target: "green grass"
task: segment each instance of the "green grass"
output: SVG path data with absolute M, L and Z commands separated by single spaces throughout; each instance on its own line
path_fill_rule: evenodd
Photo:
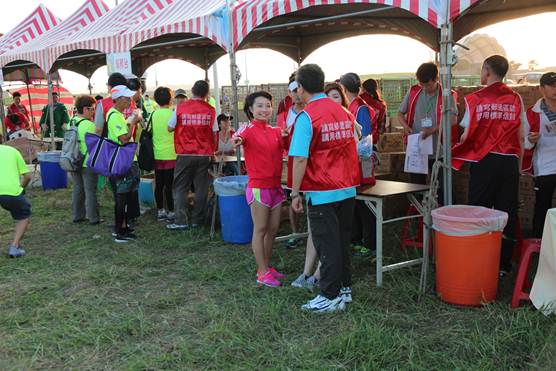
M 553 321 L 527 306 L 514 311 L 508 307 L 511 282 L 501 285 L 500 301 L 482 308 L 461 308 L 444 304 L 431 292 L 420 298 L 417 294 L 419 269 L 415 268 L 386 273 L 383 288 L 375 288 L 373 280 L 374 269 L 369 259 L 354 260 L 354 300 L 346 313 L 320 316 L 301 312 L 299 306 L 315 294 L 288 286 L 279 289 L 260 288 L 255 285 L 254 261 L 248 246 L 233 246 L 209 240 L 207 231 L 167 233 L 151 214 L 141 218 L 138 241 L 123 246 L 112 243 L 107 226 L 72 225 L 68 190 L 45 192 L 35 190 L 28 193 L 34 212 L 31 227 L 25 239 L 28 257 L 9 261 L 3 253 L 11 235 L 11 221 L 6 212 L 0 213 L 2 253 L 0 260 L 0 369 L 173 369 L 277 369 L 281 370 L 376 369 L 485 369 L 555 369 L 556 329 Z M 272 262 L 292 280 L 300 273 L 303 257 L 302 248 L 290 252 L 277 245 Z M 400 256 L 396 240 L 397 229 L 387 229 L 387 256 Z M 107 191 L 102 194 L 103 215 L 110 221 L 111 201 Z

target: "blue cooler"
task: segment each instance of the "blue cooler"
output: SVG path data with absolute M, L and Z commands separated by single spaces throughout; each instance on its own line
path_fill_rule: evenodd
M 142 204 L 149 205 L 154 205 L 155 202 L 154 198 L 153 183 L 153 179 L 147 178 L 141 178 L 139 188 L 139 199 Z
M 214 181 L 214 190 L 218 197 L 218 201 L 222 239 L 226 242 L 234 244 L 247 244 L 251 242 L 253 231 L 253 224 L 250 209 L 245 197 L 245 191 L 247 184 L 247 176 L 231 176 L 227 177 L 219 178 Z
M 59 163 L 60 161 L 61 151 L 50 151 L 48 152 L 38 152 L 37 155 L 40 166 L 41 177 L 42 185 L 44 190 L 52 189 L 67 188 L 68 180 L 66 171 L 61 168 Z

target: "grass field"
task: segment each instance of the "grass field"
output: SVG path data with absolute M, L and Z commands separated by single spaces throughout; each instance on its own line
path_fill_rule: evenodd
M 28 257 L 9 261 L 4 252 L 11 235 L 11 220 L 6 212 L 0 212 L 2 255 L 0 259 L 0 369 L 121 369 L 126 370 L 181 369 L 310 370 L 355 369 L 361 370 L 384 369 L 448 370 L 457 369 L 556 369 L 556 326 L 553 318 L 547 318 L 527 305 L 515 311 L 508 309 L 509 295 L 513 281 L 503 282 L 499 301 L 483 308 L 459 308 L 442 303 L 431 292 L 420 298 L 417 294 L 419 272 L 417 268 L 385 273 L 384 288 L 374 288 L 371 259 L 354 260 L 354 301 L 343 314 L 317 315 L 300 312 L 299 306 L 315 294 L 288 285 L 300 273 L 304 249 L 286 251 L 281 245 L 275 248 L 274 265 L 288 274 L 287 286 L 278 289 L 260 288 L 255 285 L 254 261 L 248 246 L 232 246 L 209 240 L 207 231 L 169 233 L 149 214 L 144 215 L 137 230 L 140 240 L 126 245 L 114 245 L 106 227 L 71 224 L 69 190 L 46 192 L 35 190 L 28 193 L 34 212 L 31 227 L 25 239 Z M 387 231 L 387 256 L 399 255 L 394 229 Z M 102 194 L 103 216 L 111 221 L 111 201 L 107 191 Z

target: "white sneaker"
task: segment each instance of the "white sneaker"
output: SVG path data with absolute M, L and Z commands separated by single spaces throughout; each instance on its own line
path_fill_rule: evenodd
M 303 273 L 291 283 L 291 286 L 299 288 L 303 288 L 312 289 L 316 287 L 316 284 L 318 280 L 313 276 L 306 277 Z
M 175 218 L 175 213 L 170 211 L 167 211 L 166 214 L 166 218 L 169 220 L 173 221 Z
M 344 303 L 351 303 L 352 301 L 352 292 L 351 287 L 343 287 L 340 289 L 340 293 L 339 295 L 342 299 Z
M 157 213 L 157 219 L 158 221 L 162 221 L 167 219 L 167 214 L 165 210 L 163 209 L 159 209 Z
M 340 295 L 333 299 L 329 299 L 319 294 L 315 298 L 311 300 L 307 303 L 301 306 L 301 310 L 317 313 L 331 313 L 339 311 L 345 311 L 346 306 Z
M 169 230 L 186 230 L 190 227 L 186 224 L 182 225 L 173 223 L 169 224 L 167 224 L 166 227 Z

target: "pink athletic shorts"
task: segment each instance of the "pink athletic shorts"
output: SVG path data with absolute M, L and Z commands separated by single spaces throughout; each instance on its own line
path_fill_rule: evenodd
M 246 198 L 249 205 L 255 201 L 256 201 L 265 206 L 273 209 L 280 205 L 286 198 L 284 191 L 281 187 L 273 188 L 255 188 L 247 187 L 246 192 Z

